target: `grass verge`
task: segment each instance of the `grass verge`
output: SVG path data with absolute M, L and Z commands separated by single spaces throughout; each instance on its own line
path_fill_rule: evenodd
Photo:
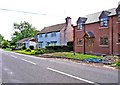
M 90 58 L 95 58 L 102 59 L 104 57 L 92 55 L 84 54 L 86 55 L 77 53 L 74 55 L 74 53 L 66 52 L 59 52 L 57 53 L 52 53 L 53 56 L 62 56 L 68 58 L 73 58 L 82 60 Z

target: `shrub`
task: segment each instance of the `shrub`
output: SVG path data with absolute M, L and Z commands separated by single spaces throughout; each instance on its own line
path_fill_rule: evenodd
M 72 51 L 72 46 L 46 46 L 47 52 L 50 52 L 51 54 L 52 51 L 57 52 L 67 52 Z
M 32 50 L 34 50 L 34 46 L 32 45 L 28 47 Z
M 29 52 L 31 52 L 31 50 L 32 49 L 28 48 L 24 51 Z
M 119 67 L 120 67 L 120 62 L 116 62 L 115 65 Z
M 44 54 L 46 52 L 45 49 L 37 49 L 36 52 L 36 54 Z
M 15 46 L 10 46 L 11 49 L 14 50 L 16 49 Z
M 26 48 L 24 44 L 22 47 L 22 50 L 25 50 Z

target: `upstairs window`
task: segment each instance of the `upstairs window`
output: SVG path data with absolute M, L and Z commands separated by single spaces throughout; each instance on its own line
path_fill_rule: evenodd
M 78 30 L 82 30 L 83 24 L 82 23 L 78 23 Z
M 120 11 L 118 11 L 118 21 L 120 21 Z
M 49 36 L 47 35 L 49 34 L 45 33 L 45 37 Z
M 103 27 L 108 27 L 108 18 L 107 17 L 105 18 L 101 18 L 100 21 L 100 26 Z
M 118 35 L 118 43 L 120 43 L 120 32 Z
M 52 37 L 56 36 L 56 32 L 52 32 L 51 34 L 51 38 Z
M 43 37 L 42 36 L 42 34 L 39 34 L 39 38 Z
M 108 45 L 108 38 L 106 37 L 101 37 L 100 40 L 100 45 Z

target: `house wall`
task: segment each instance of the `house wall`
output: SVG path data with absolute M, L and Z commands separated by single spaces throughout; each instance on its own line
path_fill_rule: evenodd
M 86 33 L 88 31 L 92 31 L 95 36 L 94 42 L 92 48 L 89 47 L 86 41 L 85 42 L 86 42 L 85 45 L 85 49 L 86 53 L 93 53 L 108 54 L 112 54 L 112 46 L 113 48 L 113 54 L 120 54 L 120 43 L 118 43 L 118 33 L 120 33 L 120 29 L 118 28 L 120 28 L 120 24 L 118 24 L 118 17 L 116 16 L 111 16 L 113 17 L 109 17 L 109 26 L 107 27 L 100 27 L 100 26 L 99 22 L 88 24 L 85 25 L 85 29 Z M 83 44 L 84 40 L 83 38 L 84 34 L 84 29 L 80 30 L 76 30 L 78 29 L 76 25 L 74 28 L 75 33 L 74 31 L 75 38 L 74 36 L 74 50 L 75 52 L 79 52 L 83 53 L 84 51 L 84 43 Z M 110 45 L 104 46 L 106 45 L 100 45 L 100 37 L 108 37 L 109 41 L 108 40 L 109 44 Z M 78 38 L 82 39 L 82 45 L 78 45 L 77 42 Z M 113 29 L 113 46 L 112 43 L 112 27 Z
M 53 37 L 52 38 L 51 33 L 48 33 L 46 38 L 45 35 L 46 34 L 42 34 L 42 38 L 41 36 L 40 38 L 38 34 L 38 44 L 40 42 L 44 42 L 42 44 L 42 48 L 46 48 L 44 47 L 47 46 L 47 42 L 56 41 L 57 41 L 56 45 L 60 45 L 60 32 L 56 32 L 56 36 Z M 51 44 L 50 45 L 51 47 Z
M 32 46 L 30 45 L 34 46 L 35 49 L 36 47 L 36 42 L 30 41 L 29 42 L 29 46 Z

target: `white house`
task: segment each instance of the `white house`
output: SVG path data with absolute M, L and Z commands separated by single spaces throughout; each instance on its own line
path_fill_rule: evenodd
M 63 45 L 67 45 L 67 42 L 72 42 L 73 40 L 73 27 L 71 25 L 71 19 L 72 18 L 68 17 L 66 18 L 66 22 L 64 23 L 54 25 L 46 27 L 43 28 L 45 29 L 42 29 L 37 35 L 37 40 L 39 49 L 40 48 L 45 48 L 45 46 L 56 46 L 57 45 L 58 46 Z
M 25 45 L 26 48 L 29 48 L 29 46 L 34 46 L 35 49 L 36 47 L 37 43 L 36 45 L 36 40 L 33 38 L 25 38 L 23 39 L 22 39 L 17 42 L 16 41 L 17 47 L 17 48 L 22 47 L 20 46 Z

